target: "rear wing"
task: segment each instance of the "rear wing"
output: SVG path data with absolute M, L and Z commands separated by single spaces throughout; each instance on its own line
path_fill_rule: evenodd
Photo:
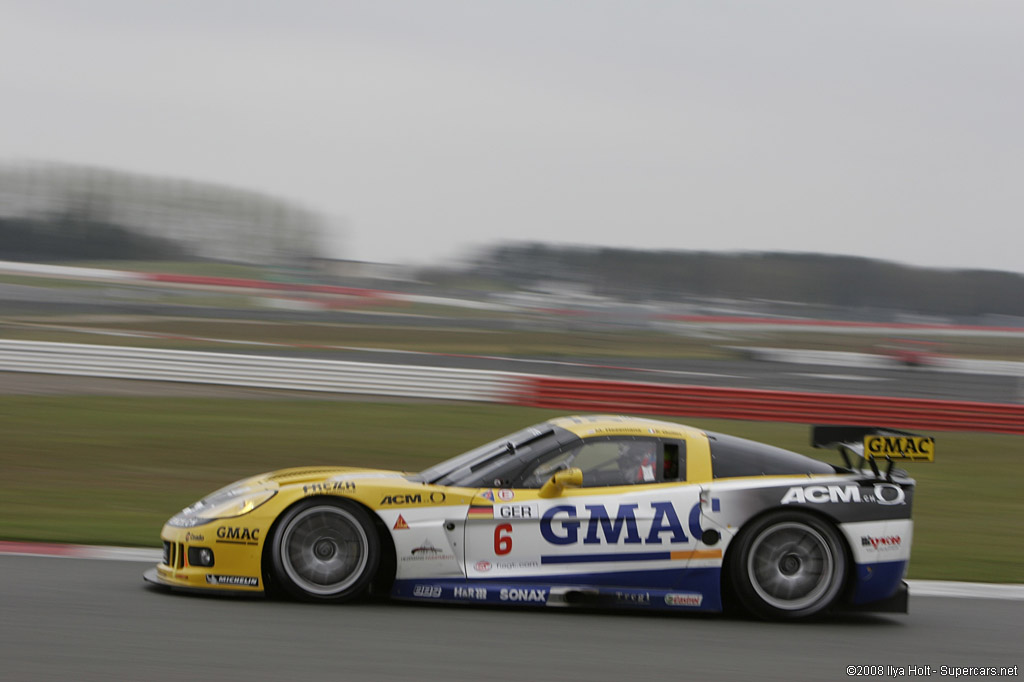
M 917 462 L 934 461 L 934 438 L 903 431 L 881 427 L 841 426 L 813 426 L 812 431 L 811 445 L 816 448 L 838 449 L 848 468 L 862 469 L 865 462 L 869 464 L 875 475 L 880 475 L 877 460 L 881 459 L 888 462 L 886 477 L 890 479 L 896 460 Z M 851 454 L 859 458 L 857 468 L 852 464 Z

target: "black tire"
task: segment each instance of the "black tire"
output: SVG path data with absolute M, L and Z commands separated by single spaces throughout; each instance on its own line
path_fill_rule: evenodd
M 841 595 L 847 574 L 848 562 L 844 543 L 833 525 L 812 515 L 789 512 L 775 512 L 756 520 L 742 532 L 730 554 L 730 578 L 740 605 L 747 611 L 761 618 L 783 620 L 809 617 L 827 611 Z
M 275 582 L 293 597 L 307 601 L 342 602 L 358 598 L 366 592 L 380 562 L 380 542 L 370 515 L 357 504 L 342 500 L 317 498 L 304 501 L 292 507 L 280 518 L 271 541 L 271 561 Z

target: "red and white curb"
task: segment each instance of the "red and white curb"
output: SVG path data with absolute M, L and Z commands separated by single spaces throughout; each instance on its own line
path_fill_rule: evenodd
M 0 555 L 24 556 L 157 563 L 162 559 L 162 551 L 158 549 L 28 542 L 10 541 L 0 541 Z M 908 580 L 912 596 L 976 598 L 1024 601 L 1024 584 L 1001 584 L 923 580 Z
M 162 550 L 156 549 L 48 543 L 9 541 L 0 541 L 0 555 L 12 555 L 78 559 L 85 559 L 155 563 L 162 561 Z

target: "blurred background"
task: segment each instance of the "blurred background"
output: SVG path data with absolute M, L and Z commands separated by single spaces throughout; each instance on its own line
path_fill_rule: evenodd
M 728 383 L 729 373 L 699 375 L 717 363 L 754 360 L 801 361 L 871 370 L 913 367 L 939 372 L 943 382 L 920 373 L 896 382 L 843 380 L 834 376 L 816 389 L 837 385 L 854 392 L 879 390 L 907 396 L 1021 402 L 1019 368 L 998 361 L 1024 361 L 1024 274 L 984 269 L 931 268 L 850 254 L 695 250 L 521 241 L 509 236 L 433 263 L 374 262 L 338 257 L 328 248 L 330 221 L 310 209 L 272 195 L 214 184 L 91 167 L 41 162 L 3 165 L 0 172 L 0 328 L 7 338 L 122 343 L 129 330 L 140 344 L 226 351 L 248 342 L 255 350 L 286 354 L 325 357 L 365 357 L 366 349 L 494 356 L 461 359 L 463 364 L 510 367 L 509 361 L 585 360 L 593 373 L 608 374 L 610 365 L 628 358 L 635 370 L 693 370 L 687 381 Z M 762 376 L 763 388 L 792 388 L 792 378 Z M 452 358 L 420 357 L 416 362 L 453 363 Z M 969 379 L 972 373 L 991 377 L 982 387 Z

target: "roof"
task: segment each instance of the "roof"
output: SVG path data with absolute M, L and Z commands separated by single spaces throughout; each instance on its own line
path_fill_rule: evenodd
M 683 425 L 670 422 L 636 417 L 613 415 L 585 415 L 561 417 L 549 420 L 549 424 L 566 430 L 581 438 L 596 436 L 650 436 L 676 438 L 696 437 L 703 435 L 703 431 Z

